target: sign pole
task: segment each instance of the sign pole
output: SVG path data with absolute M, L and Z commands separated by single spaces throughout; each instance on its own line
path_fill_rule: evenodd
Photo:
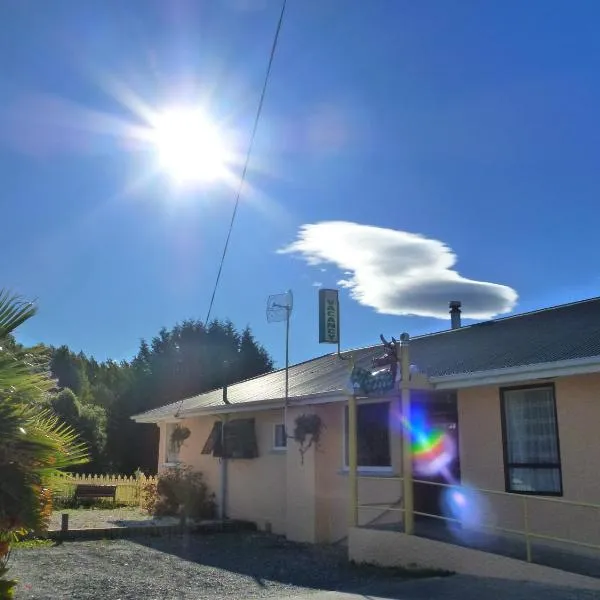
M 401 342 L 400 346 L 401 388 L 401 404 L 403 427 L 402 426 L 403 471 L 402 469 L 403 481 L 404 517 L 404 532 L 410 536 L 414 533 L 413 459 L 412 454 L 410 425 L 411 421 L 411 405 L 409 339 L 409 333 L 403 333 L 400 338 Z

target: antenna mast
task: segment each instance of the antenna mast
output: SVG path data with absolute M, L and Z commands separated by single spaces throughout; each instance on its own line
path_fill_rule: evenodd
M 268 323 L 285 321 L 286 325 L 285 342 L 285 381 L 284 404 L 284 432 L 287 439 L 287 410 L 289 395 L 289 346 L 290 324 L 290 319 L 293 308 L 293 295 L 290 289 L 286 293 L 268 296 L 266 313 Z

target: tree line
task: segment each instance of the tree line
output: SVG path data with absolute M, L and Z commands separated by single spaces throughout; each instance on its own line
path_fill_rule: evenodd
M 130 416 L 220 387 L 226 382 L 229 384 L 273 370 L 273 361 L 263 346 L 256 341 L 250 328 L 239 330 L 229 321 L 216 320 L 206 325 L 196 320 L 187 320 L 169 329 L 163 328 L 148 342 L 143 339 L 133 360 L 117 362 L 112 360 L 100 362 L 82 352 L 76 353 L 66 347 L 37 346 L 31 353 L 41 366 L 46 361 L 58 387 L 43 400 L 59 418 L 73 428 L 87 446 L 90 462 L 77 468 L 81 471 L 90 472 L 132 473 L 137 469 L 147 472 L 155 472 L 157 467 L 158 429 L 154 424 L 136 424 Z M 25 350 L 13 338 L 4 342 L 21 353 Z

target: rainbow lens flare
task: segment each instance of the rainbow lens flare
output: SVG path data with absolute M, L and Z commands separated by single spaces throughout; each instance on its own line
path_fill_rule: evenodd
M 412 449 L 414 460 L 415 470 L 418 474 L 427 476 L 443 474 L 454 459 L 456 451 L 452 439 L 442 430 L 432 428 L 428 425 L 426 413 L 423 409 L 418 408 L 412 411 L 410 427 L 405 425 L 405 429 L 409 431 L 412 439 Z
M 416 436 L 412 436 L 417 438 L 412 445 L 413 454 L 416 460 L 421 461 L 431 461 L 438 457 L 444 450 L 444 440 L 445 436 L 443 432 L 435 431 L 429 432 L 421 432 Z

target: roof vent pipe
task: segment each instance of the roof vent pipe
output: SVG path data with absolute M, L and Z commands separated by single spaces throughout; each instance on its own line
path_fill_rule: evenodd
M 451 329 L 457 329 L 461 327 L 461 301 L 450 301 L 449 303 L 451 323 Z

